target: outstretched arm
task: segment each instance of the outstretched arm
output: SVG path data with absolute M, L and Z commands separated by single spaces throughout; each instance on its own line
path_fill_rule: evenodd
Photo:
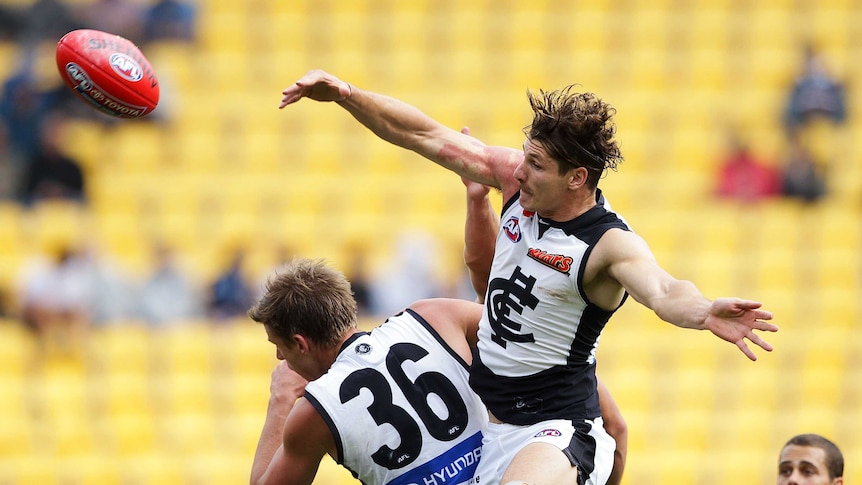
M 393 144 L 416 152 L 432 161 L 469 179 L 502 189 L 505 195 L 510 196 L 518 189 L 513 174 L 515 168 L 523 157 L 523 151 L 504 147 L 490 147 L 470 136 L 444 126 L 413 106 L 388 96 L 362 90 L 320 70 L 312 70 L 282 92 L 281 109 L 305 97 L 322 102 L 336 102 L 356 119 L 379 137 Z
M 312 483 L 324 454 L 334 449 L 334 442 L 330 431 L 320 416 L 307 400 L 300 398 L 307 381 L 290 369 L 286 362 L 281 361 L 273 372 L 270 390 L 271 394 L 265 422 L 254 458 L 250 482 L 252 485 L 277 484 L 308 485 Z
M 744 340 L 749 341 L 768 351 L 774 348 L 753 331 L 777 332 L 777 325 L 766 322 L 774 317 L 772 313 L 761 309 L 761 303 L 737 298 L 720 298 L 712 301 L 705 297 L 695 285 L 689 281 L 676 279 L 659 266 L 643 239 L 631 232 L 619 230 L 609 230 L 599 243 L 602 248 L 596 261 L 596 265 L 607 264 L 608 274 L 619 283 L 635 300 L 651 309 L 662 319 L 680 327 L 698 329 L 707 329 L 720 338 L 734 344 L 751 360 L 758 359 Z

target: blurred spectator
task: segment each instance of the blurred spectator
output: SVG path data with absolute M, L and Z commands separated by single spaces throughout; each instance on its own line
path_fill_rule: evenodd
M 21 12 L 14 8 L 4 5 L 0 5 L 0 41 L 12 41 L 18 39 L 22 29 L 22 19 Z
M 208 304 L 209 315 L 216 320 L 224 320 L 244 316 L 254 301 L 255 294 L 253 289 L 244 276 L 243 271 L 244 254 L 242 250 L 235 250 L 229 265 L 224 272 L 220 274 L 211 287 Z
M 18 37 L 20 41 L 26 44 L 37 43 L 41 41 L 50 41 L 55 42 L 68 32 L 80 27 L 73 18 L 71 9 L 61 0 L 36 0 L 27 8 L 23 10 L 22 23 L 22 28 Z
M 0 200 L 5 199 L 13 199 L 17 198 L 18 178 L 18 171 L 19 167 L 17 161 L 13 156 L 11 146 L 9 140 L 8 129 L 5 121 L 0 117 Z
M 11 316 L 12 312 L 11 310 L 12 306 L 11 302 L 9 300 L 9 296 L 7 291 L 2 287 L 0 287 L 0 318 L 6 318 Z
M 200 294 L 191 281 L 177 263 L 170 248 L 162 244 L 157 244 L 154 249 L 155 257 L 153 270 L 144 282 L 137 294 L 138 300 L 138 315 L 145 321 L 154 326 L 165 326 L 182 320 L 197 318 L 202 315 L 202 304 Z
M 804 50 L 804 59 L 801 73 L 792 85 L 787 103 L 785 115 L 785 123 L 789 133 L 792 133 L 813 119 L 819 117 L 827 119 L 835 123 L 843 123 L 846 118 L 846 103 L 844 85 L 832 76 L 828 70 L 824 60 L 811 44 L 807 44 Z
M 89 283 L 89 275 L 86 263 L 77 250 L 71 246 L 61 247 L 53 259 L 36 258 L 25 265 L 21 282 L 19 306 L 23 323 L 43 338 L 43 342 L 51 349 L 66 350 L 73 350 L 78 338 L 86 327 L 89 320 L 89 306 L 92 296 L 92 288 Z
M 779 178 L 776 170 L 756 158 L 746 143 L 737 136 L 731 136 L 730 151 L 721 164 L 717 189 L 717 196 L 721 198 L 734 199 L 746 202 L 751 202 L 779 195 Z
M 800 137 L 791 135 L 786 162 L 783 168 L 781 192 L 786 197 L 798 198 L 806 202 L 815 202 L 823 197 L 827 193 L 825 177 L 820 166 L 809 149 L 803 144 Z
M 174 0 L 159 0 L 149 8 L 146 14 L 144 28 L 144 43 L 163 41 L 181 41 L 190 42 L 196 39 L 194 27 L 195 19 L 195 11 L 193 6 L 185 2 Z
M 85 184 L 83 171 L 79 163 L 64 153 L 61 145 L 62 141 L 62 132 L 64 120 L 57 114 L 45 120 L 39 129 L 39 144 L 35 153 L 26 160 L 22 182 L 22 192 L 21 199 L 26 204 L 32 204 L 43 200 L 60 199 L 79 201 L 83 202 L 85 198 Z
M 89 3 L 79 7 L 75 14 L 83 28 L 93 29 L 115 34 L 130 40 L 135 43 L 141 42 L 143 38 L 144 10 L 138 3 L 127 0 L 94 0 Z
M 367 251 L 361 244 L 357 243 L 350 246 L 347 251 L 351 259 L 348 265 L 345 274 L 350 283 L 354 298 L 357 304 L 357 311 L 360 318 L 372 316 L 372 290 L 368 272 Z
M 418 228 L 405 231 L 397 238 L 395 252 L 380 275 L 373 277 L 371 291 L 371 312 L 375 315 L 390 315 L 400 312 L 407 305 L 417 300 L 438 296 L 442 293 L 436 268 L 441 255 L 434 236 Z
M 134 310 L 132 286 L 132 282 L 106 254 L 94 246 L 90 246 L 82 254 L 87 269 L 88 283 L 93 291 L 89 305 L 90 320 L 93 325 L 106 325 L 121 322 L 128 318 L 133 316 Z
M 29 157 L 35 152 L 38 145 L 38 128 L 47 115 L 53 108 L 53 101 L 49 95 L 39 90 L 35 65 L 37 55 L 35 49 L 26 49 L 22 52 L 19 68 L 8 78 L 4 81 L 2 96 L 0 100 L 0 114 L 9 130 L 10 147 L 14 155 L 20 158 Z

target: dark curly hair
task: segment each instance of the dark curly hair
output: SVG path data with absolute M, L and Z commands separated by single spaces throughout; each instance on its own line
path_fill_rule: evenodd
M 615 138 L 616 127 L 612 119 L 617 110 L 600 99 L 593 93 L 579 93 L 574 91 L 575 85 L 570 85 L 562 89 L 548 92 L 541 89 L 537 95 L 529 90 L 527 94 L 533 113 L 532 123 L 523 130 L 528 138 L 541 144 L 559 164 L 560 174 L 575 167 L 585 167 L 588 171 L 587 184 L 593 188 L 597 187 L 599 180 L 607 169 L 616 170 L 619 163 L 624 161 Z

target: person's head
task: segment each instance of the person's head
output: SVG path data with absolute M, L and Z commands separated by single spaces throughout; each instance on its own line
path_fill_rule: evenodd
M 278 358 L 286 360 L 292 369 L 310 381 L 319 377 L 332 362 L 322 362 L 339 347 L 346 334 L 357 325 L 357 306 L 348 281 L 343 274 L 327 265 L 324 261 L 297 257 L 278 270 L 267 282 L 264 295 L 248 312 L 248 316 L 253 320 L 264 325 L 270 341 L 276 345 Z
M 782 485 L 822 484 L 843 485 L 843 478 L 844 460 L 840 449 L 831 441 L 817 434 L 802 434 L 793 437 L 783 447 L 779 457 L 778 479 L 777 484 Z
M 561 90 L 535 93 L 527 92 L 533 115 L 532 123 L 525 128 L 524 161 L 516 170 L 515 177 L 521 184 L 521 202 L 525 209 L 537 211 L 545 215 L 555 212 L 565 200 L 567 191 L 584 187 L 590 194 L 596 190 L 599 180 L 607 169 L 615 169 L 622 159 L 619 148 L 614 138 L 616 129 L 612 118 L 616 111 L 613 107 L 599 99 L 594 93 L 574 93 L 574 86 L 569 86 Z
M 533 113 L 532 123 L 524 130 L 529 142 L 540 144 L 544 150 L 558 165 L 559 174 L 563 174 L 573 169 L 582 168 L 586 174 L 587 185 L 592 188 L 597 187 L 598 182 L 606 169 L 615 169 L 622 160 L 620 150 L 615 140 L 616 128 L 612 118 L 616 112 L 615 108 L 601 100 L 593 93 L 579 93 L 574 91 L 575 85 L 570 85 L 560 90 L 547 92 L 542 90 L 538 93 L 528 92 L 528 97 Z

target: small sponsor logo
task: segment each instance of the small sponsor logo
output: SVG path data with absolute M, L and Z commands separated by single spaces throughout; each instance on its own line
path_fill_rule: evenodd
M 365 343 L 359 343 L 355 348 L 355 352 L 360 355 L 362 355 L 370 353 L 372 349 L 372 345 Z
M 513 242 L 518 242 L 522 237 L 519 224 L 519 220 L 517 216 L 513 216 L 504 224 L 503 229 L 508 238 Z
M 530 248 L 527 253 L 529 257 L 555 270 L 568 275 L 574 261 L 572 257 L 558 254 L 552 254 L 540 249 L 534 248 Z
M 448 485 L 455 484 L 474 485 L 480 483 L 476 473 L 481 457 L 481 448 L 482 432 L 477 432 L 431 460 L 410 470 L 388 482 L 388 485 Z
M 140 81 L 143 77 L 143 70 L 137 61 L 125 54 L 121 53 L 113 53 L 109 59 L 109 63 L 114 71 L 122 77 L 132 82 Z
M 76 83 L 76 90 L 79 92 L 85 92 L 91 89 L 93 85 L 87 73 L 77 64 L 73 62 L 69 62 L 66 66 L 66 71 L 70 79 Z
M 534 436 L 535 438 L 546 437 L 558 437 L 562 436 L 562 434 L 559 430 L 553 429 L 546 429 L 541 431 Z

